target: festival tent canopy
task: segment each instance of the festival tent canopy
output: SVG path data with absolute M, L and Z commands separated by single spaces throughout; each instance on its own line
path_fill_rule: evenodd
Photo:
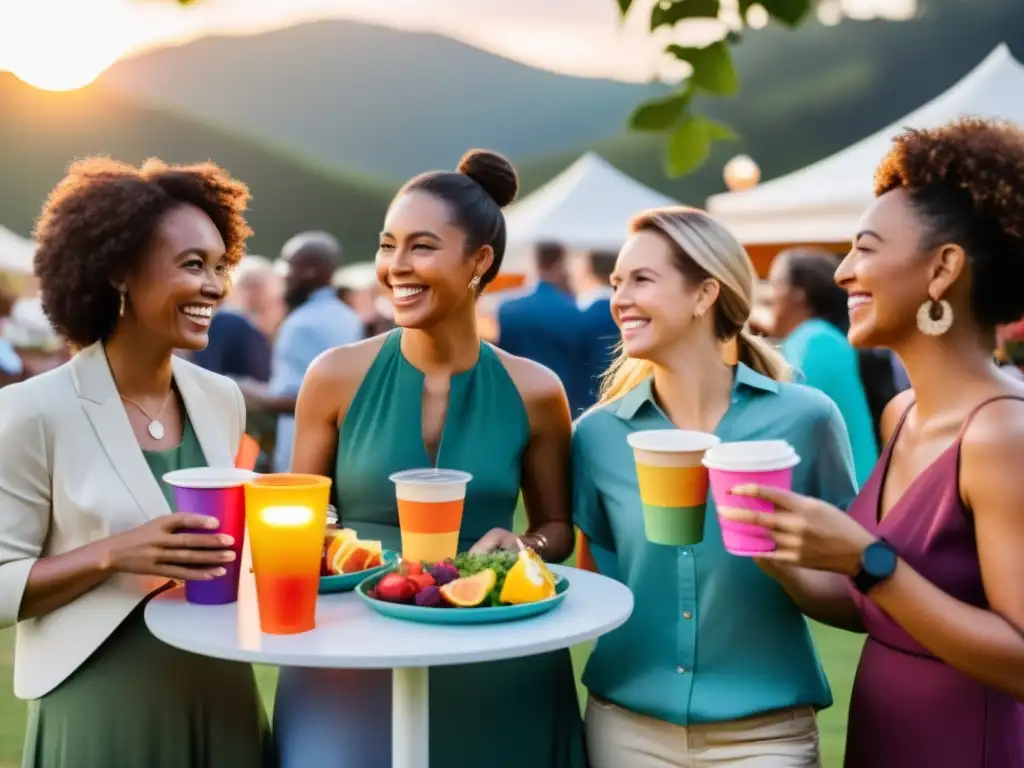
M 0 271 L 6 271 L 26 275 L 31 275 L 33 271 L 34 245 L 32 241 L 22 237 L 0 226 Z
M 596 154 L 588 152 L 557 176 L 526 197 L 510 206 L 506 212 L 509 254 L 505 271 L 528 271 L 526 264 L 534 245 L 548 241 L 559 242 L 569 249 L 583 251 L 618 250 L 626 240 L 628 223 L 633 216 L 648 208 L 679 204 L 674 200 L 643 185 L 620 171 Z
M 852 237 L 859 218 L 871 200 L 874 169 L 891 145 L 892 139 L 905 128 L 931 128 L 963 116 L 1000 118 L 1024 124 L 1024 65 L 1017 61 L 1005 44 L 1001 44 L 984 61 L 948 90 L 920 108 L 842 151 L 809 166 L 746 191 L 715 195 L 708 199 L 707 206 L 744 244 L 845 243 Z

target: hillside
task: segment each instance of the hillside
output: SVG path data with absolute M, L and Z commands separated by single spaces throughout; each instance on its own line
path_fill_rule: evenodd
M 134 164 L 154 155 L 171 162 L 215 161 L 251 186 L 253 197 L 250 219 L 256 234 L 250 242 L 251 251 L 275 256 L 287 237 L 307 228 L 326 228 L 341 237 L 350 258 L 365 258 L 376 250 L 378 227 L 393 189 L 378 182 L 308 166 L 286 154 L 156 109 L 136 105 L 95 88 L 62 94 L 37 91 L 5 73 L 0 73 L 0 224 L 27 236 L 44 198 L 73 158 L 103 153 Z
M 635 104 L 662 87 L 563 76 L 529 67 L 438 35 L 408 32 L 346 21 L 324 21 L 249 37 L 207 38 L 176 47 L 158 50 L 118 63 L 101 78 L 101 85 L 139 100 L 232 125 L 342 167 L 403 179 L 428 168 L 452 167 L 466 148 L 481 145 L 504 152 L 517 161 L 538 153 L 556 152 L 618 133 Z
M 909 23 L 845 21 L 834 28 L 812 23 L 795 34 L 774 27 L 752 34 L 735 51 L 743 91 L 736 97 L 707 105 L 707 111 L 742 133 L 742 142 L 719 145 L 709 162 L 695 174 L 679 180 L 667 180 L 662 169 L 663 139 L 649 134 L 626 133 L 565 152 L 538 158 L 521 169 L 525 185 L 534 185 L 562 170 L 584 150 L 592 148 L 618 167 L 650 185 L 691 204 L 701 205 L 708 195 L 725 190 L 720 172 L 728 158 L 742 151 L 758 160 L 765 180 L 782 175 L 831 154 L 876 131 L 945 91 L 985 58 L 1001 42 L 1007 42 L 1019 60 L 1024 61 L 1024 17 L 1019 0 L 921 0 L 921 17 Z

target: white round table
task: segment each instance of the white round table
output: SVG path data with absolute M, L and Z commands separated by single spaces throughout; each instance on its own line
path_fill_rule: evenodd
M 183 589 L 173 589 L 158 596 L 146 607 L 145 620 L 152 634 L 167 644 L 197 654 L 237 661 L 282 666 L 354 669 L 393 669 L 392 768 L 428 768 L 429 708 L 428 667 L 483 662 L 534 655 L 570 647 L 602 635 L 624 624 L 634 608 L 631 590 L 615 580 L 575 568 L 554 565 L 551 569 L 570 579 L 570 590 L 562 604 L 546 614 L 520 621 L 486 625 L 448 626 L 415 623 L 383 617 L 364 604 L 354 593 L 320 596 L 318 604 L 316 629 L 299 635 L 277 636 L 260 633 L 252 582 L 241 587 L 238 603 L 221 607 L 186 604 Z

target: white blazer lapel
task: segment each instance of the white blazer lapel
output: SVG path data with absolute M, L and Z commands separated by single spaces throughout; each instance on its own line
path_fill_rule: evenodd
M 71 362 L 74 381 L 84 410 L 114 468 L 146 517 L 155 518 L 171 513 L 165 497 L 146 461 L 136 439 L 116 387 L 103 346 L 97 343 L 79 352 Z

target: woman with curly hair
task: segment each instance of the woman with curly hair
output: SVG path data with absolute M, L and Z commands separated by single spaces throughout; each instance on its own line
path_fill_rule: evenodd
M 41 768 L 260 768 L 271 764 L 272 752 L 251 666 L 186 654 L 154 639 L 143 624 L 143 607 L 174 579 L 209 579 L 224 573 L 224 564 L 234 559 L 229 536 L 199 530 L 216 527 L 216 521 L 200 515 L 173 513 L 171 491 L 160 479 L 166 471 L 194 466 L 231 466 L 244 428 L 244 405 L 236 384 L 172 355 L 175 349 L 203 349 L 212 314 L 225 295 L 231 267 L 240 259 L 249 230 L 243 215 L 250 195 L 246 187 L 212 164 L 174 168 L 152 160 L 138 169 L 101 158 L 75 163 L 47 200 L 36 230 L 36 269 L 46 315 L 77 352 L 70 362 L 50 372 L 0 390 L 0 441 L 5 447 L 0 469 L 0 628 L 17 625 L 14 692 L 31 703 L 23 766 Z
M 847 768 L 905 768 L 934 765 L 961 768 L 1022 768 L 1024 759 L 1024 483 L 1019 461 L 1024 448 L 1024 388 L 999 372 L 991 356 L 995 328 L 1024 315 L 1024 131 L 1014 125 L 965 118 L 933 130 L 910 130 L 898 137 L 876 173 L 876 200 L 864 215 L 852 249 L 835 276 L 849 296 L 850 340 L 857 347 L 889 347 L 904 361 L 914 388 L 896 397 L 882 419 L 888 444 L 848 515 L 822 501 L 752 485 L 734 490 L 774 502 L 776 514 L 730 512 L 735 519 L 757 522 L 772 531 L 777 550 L 761 562 L 810 616 L 831 623 L 859 626 L 868 634 L 852 695 L 845 764 Z

